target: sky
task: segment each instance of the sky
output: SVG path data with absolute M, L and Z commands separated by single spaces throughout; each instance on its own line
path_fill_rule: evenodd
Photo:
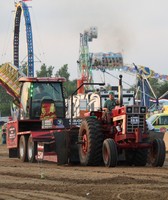
M 79 42 L 80 34 L 92 26 L 98 27 L 98 38 L 89 43 L 89 52 L 122 52 L 125 65 L 134 63 L 140 65 L 148 67 L 158 73 L 168 75 L 168 25 L 168 0 L 79 0 L 33 0 L 28 2 L 31 18 L 33 34 L 33 41 L 35 57 L 35 71 L 39 69 L 40 65 L 44 63 L 48 66 L 54 66 L 54 72 L 58 71 L 64 64 L 68 64 L 69 71 L 71 80 L 75 79 L 79 77 L 78 70 L 77 61 L 79 57 Z M 13 45 L 13 32 L 15 9 L 14 0 L 0 0 L 0 64 L 7 62 L 12 62 Z M 22 15 L 20 38 L 20 62 L 24 61 L 26 56 L 26 36 L 23 16 Z M 109 71 L 113 76 L 105 75 L 106 82 L 112 85 L 118 85 L 118 80 L 114 77 L 118 77 L 121 72 Z M 135 76 L 122 72 L 124 81 L 128 84 L 135 84 Z M 93 78 L 95 82 L 104 81 L 102 72 L 93 72 Z

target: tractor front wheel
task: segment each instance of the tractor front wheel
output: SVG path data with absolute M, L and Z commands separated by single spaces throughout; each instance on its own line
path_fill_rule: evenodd
M 106 167 L 116 167 L 118 159 L 118 153 L 116 144 L 114 140 L 109 138 L 105 140 L 104 139 L 103 146 L 102 150 L 104 163 Z
M 164 163 L 166 154 L 165 145 L 164 141 L 161 139 L 154 139 L 152 145 L 152 146 L 149 152 L 149 164 L 150 162 L 152 166 L 157 167 L 162 167 Z

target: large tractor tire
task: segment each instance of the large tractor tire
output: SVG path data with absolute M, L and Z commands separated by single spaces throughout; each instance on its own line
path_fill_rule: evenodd
M 65 131 L 61 131 L 63 132 L 55 132 L 54 134 L 56 141 L 56 151 L 58 160 L 57 164 L 61 165 L 68 164 L 69 148 L 68 144 L 69 142 L 69 133 Z
M 32 163 L 36 161 L 35 157 L 37 153 L 37 143 L 33 141 L 31 134 L 28 139 L 27 150 L 27 154 L 28 160 L 31 164 Z
M 69 150 L 69 164 L 76 165 L 74 164 L 79 164 L 80 162 L 79 156 L 78 143 L 77 145 L 78 141 L 78 138 L 79 128 L 73 128 L 72 130 L 71 128 L 70 135 Z
M 129 150 L 125 150 L 125 155 L 127 164 L 130 166 L 134 165 L 135 166 L 146 166 L 147 162 L 148 153 L 148 149 L 127 149 Z
M 135 166 L 146 166 L 148 157 L 148 150 L 147 148 L 143 149 L 144 148 L 140 148 L 136 149 L 129 149 L 125 150 L 125 156 L 127 164 L 130 166 L 134 165 Z M 147 137 L 145 140 L 144 138 L 142 142 L 145 143 L 149 143 L 149 139 Z
M 81 165 L 88 166 L 92 166 L 101 165 L 103 161 L 102 156 L 102 148 L 104 136 L 102 132 L 102 127 L 100 123 L 97 119 L 93 118 L 87 118 L 82 121 L 79 131 L 79 135 L 78 139 L 79 145 L 79 157 Z
M 146 166 L 147 162 L 148 153 L 148 149 L 137 149 L 135 152 L 134 161 L 134 165 L 137 166 Z
M 23 135 L 21 135 L 19 142 L 19 157 L 22 162 L 27 162 L 28 158 L 27 160 L 27 137 Z
M 125 155 L 126 163 L 130 166 L 132 166 L 134 163 L 134 157 L 135 153 L 134 150 L 130 149 L 126 149 L 128 150 L 125 150 Z
M 116 144 L 113 139 L 107 138 L 109 139 L 104 140 L 103 145 L 102 152 L 103 156 L 103 160 L 106 167 L 116 167 L 117 165 L 118 157 L 118 153 Z
M 152 145 L 152 147 L 149 152 L 149 164 L 150 162 L 152 166 L 157 167 L 162 167 L 164 163 L 166 154 L 165 145 L 164 141 L 161 139 L 154 139 Z

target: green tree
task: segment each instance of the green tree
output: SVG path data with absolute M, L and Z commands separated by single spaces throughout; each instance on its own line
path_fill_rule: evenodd
M 160 95 L 160 90 L 161 82 L 157 79 L 153 78 L 149 78 L 149 80 L 148 80 L 154 93 L 155 93 L 156 97 L 159 97 Z M 151 92 L 150 91 L 150 95 L 153 96 Z
M 154 78 L 152 78 L 148 79 L 148 80 L 152 89 L 156 96 L 157 97 L 159 98 L 161 96 L 168 90 L 168 82 L 166 81 L 162 81 L 158 79 Z M 153 96 L 153 95 L 151 91 L 150 92 L 150 96 L 154 97 Z
M 54 67 L 52 66 L 47 67 L 45 64 L 43 64 L 40 69 L 38 72 L 38 70 L 36 71 L 37 77 L 51 77 L 53 75 L 53 71 Z
M 65 97 L 69 97 L 77 88 L 77 80 L 75 79 L 71 81 L 69 81 L 64 83 L 65 93 Z
M 157 98 L 161 97 L 164 93 L 168 91 L 168 82 L 166 81 L 162 81 L 158 79 L 153 78 L 149 78 L 148 81 L 153 91 Z M 134 85 L 130 88 L 128 89 L 131 90 L 135 92 L 136 94 L 137 90 L 137 86 L 135 85 Z M 154 98 L 154 96 L 152 92 L 151 93 L 151 89 L 148 95 L 152 98 Z M 140 92 L 139 90 L 137 99 L 140 99 L 140 95 L 141 91 Z
M 158 97 L 162 96 L 164 94 L 168 91 L 168 81 L 165 81 L 161 83 L 159 90 L 159 96 Z
M 9 116 L 11 115 L 10 106 L 13 100 L 13 99 L 7 92 L 3 87 L 0 87 L 0 95 L 1 93 L 0 98 L 0 112 L 1 116 Z
M 21 71 L 27 76 L 28 72 L 28 66 L 27 62 L 25 62 L 21 65 L 23 66 L 20 66 Z
M 69 81 L 70 73 L 69 75 L 68 69 L 68 65 L 67 64 L 63 65 L 56 73 L 55 76 L 58 77 L 62 77 L 66 78 L 67 81 Z
M 75 80 L 69 80 L 70 74 L 68 71 L 68 65 L 67 64 L 63 65 L 56 73 L 55 76 L 58 77 L 62 77 L 66 78 L 66 82 L 64 84 L 64 91 L 66 99 L 68 97 L 76 90 L 77 86 L 77 81 Z

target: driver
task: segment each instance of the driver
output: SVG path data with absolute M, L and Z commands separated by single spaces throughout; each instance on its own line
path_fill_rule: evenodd
M 118 102 L 116 99 L 115 101 L 114 94 L 112 91 L 109 91 L 109 99 L 108 99 L 105 101 L 103 110 L 107 112 L 111 112 L 114 107 L 118 104 Z
M 118 99 L 117 101 L 114 97 L 114 93 L 113 91 L 109 91 L 109 99 L 106 100 L 104 104 L 103 111 L 104 109 L 104 112 L 102 116 L 103 119 L 107 119 L 107 122 L 110 123 L 111 123 L 111 119 L 112 109 L 114 109 L 117 104 L 118 106 Z

